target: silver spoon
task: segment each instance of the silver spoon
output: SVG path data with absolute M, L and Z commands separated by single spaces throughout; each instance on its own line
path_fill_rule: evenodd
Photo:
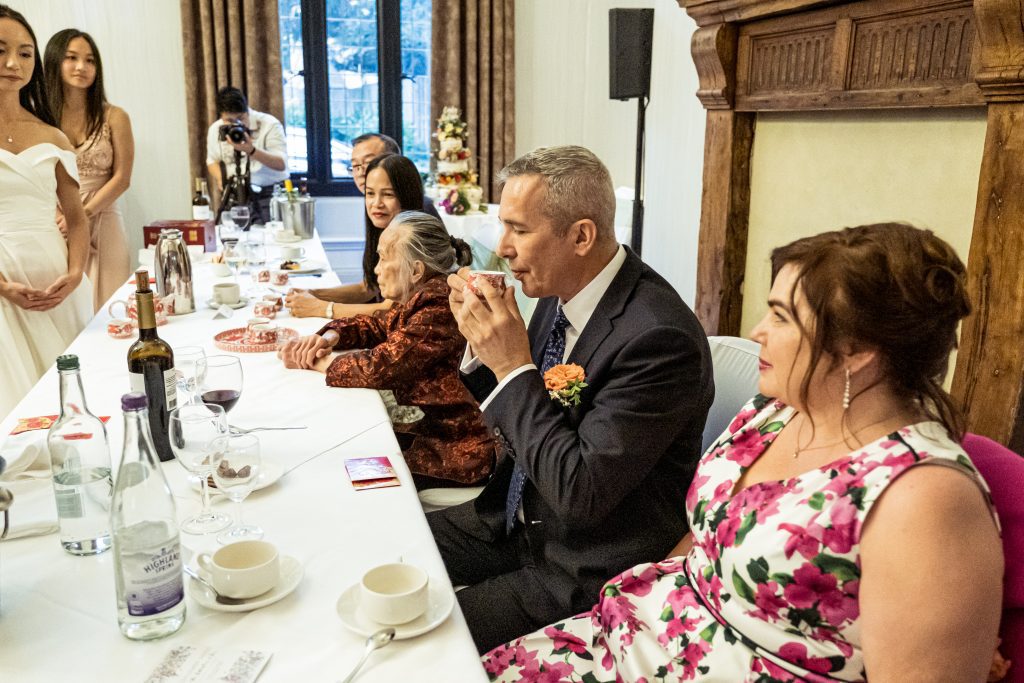
M 183 564 L 183 569 L 186 574 L 195 580 L 207 587 L 215 597 L 217 603 L 227 605 L 236 605 L 244 603 L 246 599 L 233 598 L 222 595 L 207 581 L 200 576 L 193 568 L 186 564 Z
M 355 678 L 357 673 L 373 651 L 383 647 L 392 641 L 395 635 L 395 628 L 384 628 L 374 633 L 367 638 L 364 652 L 362 656 L 350 673 L 341 683 L 351 683 Z

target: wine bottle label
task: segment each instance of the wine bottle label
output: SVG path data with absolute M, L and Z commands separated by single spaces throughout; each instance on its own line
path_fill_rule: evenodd
M 163 372 L 162 383 L 163 381 L 164 403 L 168 412 L 177 408 L 177 374 L 174 368 L 172 368 Z M 148 393 L 146 386 L 144 373 L 140 373 L 130 372 L 129 375 L 131 392 L 139 392 Z
M 213 217 L 209 205 L 193 205 L 192 210 L 192 216 L 193 220 L 208 220 Z
M 119 559 L 124 583 L 123 589 L 128 612 L 132 616 L 147 616 L 161 613 L 174 607 L 184 599 L 182 564 L 179 539 L 175 537 L 172 541 L 149 549 L 122 551 Z

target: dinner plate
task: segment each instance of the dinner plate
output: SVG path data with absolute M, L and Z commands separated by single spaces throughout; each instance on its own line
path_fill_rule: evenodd
M 206 303 L 209 308 L 214 309 L 218 309 L 222 305 L 226 305 L 233 309 L 237 310 L 246 307 L 250 303 L 249 299 L 245 297 L 241 297 L 235 304 L 221 304 L 211 298 Z
M 229 605 L 218 603 L 212 591 L 204 585 L 193 579 L 187 578 L 187 592 L 194 600 L 204 607 L 215 611 L 228 612 L 243 612 L 250 611 L 270 605 L 279 601 L 294 591 L 303 578 L 304 570 L 302 563 L 292 556 L 282 555 L 280 559 L 280 579 L 277 585 L 269 591 L 256 597 L 250 598 L 238 604 Z
M 429 586 L 428 605 L 424 614 L 409 622 L 397 625 L 384 625 L 372 620 L 359 610 L 360 584 L 356 583 L 343 592 L 336 604 L 336 609 L 344 625 L 350 630 L 362 636 L 369 636 L 383 628 L 390 626 L 395 629 L 394 639 L 399 640 L 412 638 L 429 632 L 444 622 L 451 613 L 455 600 L 454 593 L 442 580 L 432 580 Z
M 284 472 L 283 465 L 273 461 L 263 460 L 261 470 L 257 477 L 253 487 L 253 491 L 257 491 L 265 488 L 273 484 L 283 476 Z M 190 486 L 197 491 L 200 489 L 200 481 L 198 476 L 189 476 Z M 211 494 L 223 494 L 216 486 L 212 485 L 208 487 Z
M 304 257 L 300 259 L 288 259 L 299 263 L 299 269 L 285 270 L 284 272 L 291 274 L 297 275 L 326 271 L 326 264 L 321 262 Z M 277 262 L 276 265 L 279 266 L 281 262 Z

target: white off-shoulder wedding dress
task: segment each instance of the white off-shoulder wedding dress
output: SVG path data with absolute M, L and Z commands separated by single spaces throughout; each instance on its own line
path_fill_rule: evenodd
M 68 174 L 78 182 L 75 154 L 48 143 L 40 143 L 15 154 L 0 148 L 0 272 L 6 280 L 25 284 L 41 290 L 45 289 L 67 271 L 68 247 L 56 224 L 57 193 L 56 164 L 61 163 Z M 59 305 L 48 311 L 26 311 L 0 296 L 0 419 L 7 415 L 85 326 L 92 314 L 92 286 L 84 277 L 82 283 Z

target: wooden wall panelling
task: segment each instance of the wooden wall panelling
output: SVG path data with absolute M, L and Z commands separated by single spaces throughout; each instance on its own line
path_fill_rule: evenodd
M 969 429 L 999 441 L 1024 454 L 1024 304 L 1024 270 L 1021 266 L 1021 256 L 1024 252 L 1024 121 L 1024 2 L 1020 0 L 976 0 L 975 5 L 979 50 L 977 80 L 988 101 L 988 121 L 968 267 L 968 285 L 974 310 L 961 329 L 961 345 L 954 374 L 952 393 L 966 409 Z
M 733 24 L 718 24 L 700 28 L 694 34 L 691 47 L 699 78 L 698 97 L 707 110 L 705 138 L 701 220 L 699 233 L 696 302 L 696 312 L 707 334 L 739 334 L 742 308 L 742 283 L 744 274 L 749 210 L 750 157 L 755 115 L 731 111 L 736 85 L 737 30 Z
M 695 311 L 707 334 L 739 336 L 742 316 L 742 286 L 745 273 L 750 199 L 750 163 L 756 114 L 722 110 L 708 110 L 705 137 L 704 168 L 698 254 L 698 266 Z
M 975 34 L 970 0 L 937 0 L 930 3 L 906 0 L 872 0 L 845 4 L 794 15 L 756 21 L 740 26 L 740 44 L 752 46 L 740 55 L 737 65 L 736 109 L 742 111 L 842 109 L 981 105 L 984 101 L 973 79 L 973 47 Z

